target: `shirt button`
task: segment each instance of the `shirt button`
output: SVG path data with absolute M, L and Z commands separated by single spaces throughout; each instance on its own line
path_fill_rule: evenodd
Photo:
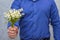
M 37 0 L 32 0 L 35 2 Z

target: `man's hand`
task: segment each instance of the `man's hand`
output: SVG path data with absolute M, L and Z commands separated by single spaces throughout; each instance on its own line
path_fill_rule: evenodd
M 15 26 L 13 27 L 9 27 L 8 30 L 8 36 L 13 39 L 17 36 L 18 32 L 18 28 Z

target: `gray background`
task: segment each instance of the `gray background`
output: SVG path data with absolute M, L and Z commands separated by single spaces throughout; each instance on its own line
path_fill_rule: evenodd
M 0 40 L 12 40 L 8 37 L 7 32 L 7 24 L 5 23 L 6 21 L 3 16 L 4 16 L 3 13 L 10 9 L 11 4 L 13 0 L 0 0 Z M 60 1 L 59 3 L 60 0 L 55 0 L 56 3 L 58 8 L 60 14 Z M 50 25 L 51 36 L 51 40 L 53 40 L 53 35 L 52 26 Z M 14 39 L 13 40 L 19 40 L 19 36 L 18 36 Z

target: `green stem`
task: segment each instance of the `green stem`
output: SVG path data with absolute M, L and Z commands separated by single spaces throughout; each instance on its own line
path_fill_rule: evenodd
M 14 24 L 12 22 L 11 26 L 14 27 Z

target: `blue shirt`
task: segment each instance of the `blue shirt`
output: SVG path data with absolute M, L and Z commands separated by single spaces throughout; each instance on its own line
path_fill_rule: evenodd
M 20 27 L 20 37 L 27 40 L 28 39 L 32 39 L 30 38 L 35 39 L 39 38 L 37 39 L 50 37 L 49 25 L 50 21 L 53 27 L 54 36 L 55 40 L 60 40 L 60 24 L 58 12 L 56 5 L 54 1 L 55 0 L 34 0 L 36 1 L 32 0 L 14 0 L 14 2 L 12 4 L 11 9 L 18 9 L 23 8 L 23 13 L 25 13 L 25 15 L 21 18 L 22 19 L 18 21 L 15 23 L 15 27 L 16 25 L 19 29 Z M 8 28 L 10 25 L 10 23 L 8 23 Z M 51 20 L 52 21 L 49 20 L 50 18 Z

